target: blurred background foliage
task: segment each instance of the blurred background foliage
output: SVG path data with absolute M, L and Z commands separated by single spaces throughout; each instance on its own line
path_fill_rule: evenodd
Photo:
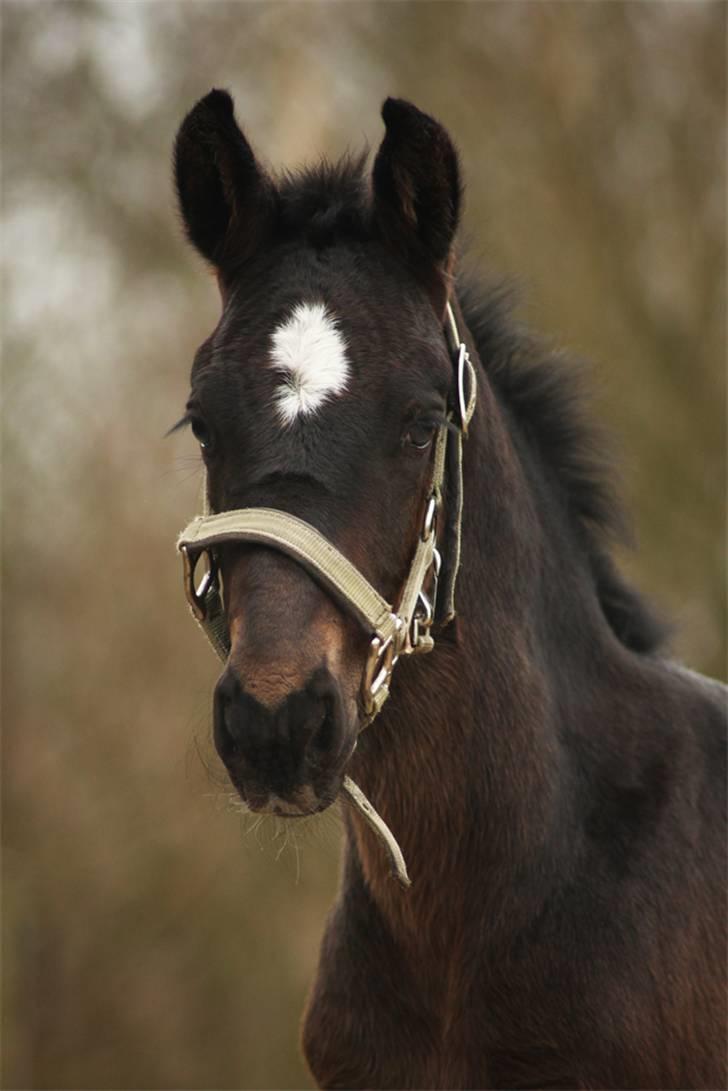
M 388 93 L 407 96 L 447 124 L 460 145 L 468 183 L 466 229 L 472 260 L 523 285 L 528 320 L 593 363 L 598 411 L 618 437 L 626 495 L 642 549 L 622 562 L 675 622 L 674 651 L 696 669 L 724 674 L 725 48 L 724 3 L 429 3 L 5 2 L 2 9 L 4 372 L 3 1084 L 14 1088 L 274 1088 L 310 1086 L 297 1048 L 297 1026 L 337 878 L 339 834 L 335 815 L 313 832 L 253 823 L 236 812 L 209 742 L 209 700 L 217 663 L 187 615 L 173 542 L 196 506 L 200 466 L 190 437 L 161 438 L 183 408 L 192 353 L 217 320 L 217 290 L 181 237 L 170 184 L 170 147 L 181 116 L 214 84 L 234 91 L 239 118 L 262 157 L 278 167 L 380 141 L 380 102 Z

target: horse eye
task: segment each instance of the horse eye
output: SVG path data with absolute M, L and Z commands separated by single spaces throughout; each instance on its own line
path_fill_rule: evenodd
M 436 424 L 429 421 L 418 421 L 411 424 L 403 438 L 403 444 L 418 450 L 426 450 L 431 444 Z
M 190 421 L 190 427 L 201 448 L 208 450 L 211 445 L 211 435 L 204 421 L 197 417 L 193 417 Z

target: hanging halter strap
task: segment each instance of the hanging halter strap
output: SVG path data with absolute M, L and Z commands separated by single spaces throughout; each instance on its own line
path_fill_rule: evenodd
M 452 308 L 447 303 L 445 333 L 455 365 L 456 388 L 447 423 L 441 425 L 436 433 L 432 470 L 423 522 L 405 583 L 395 606 L 389 604 L 364 576 L 336 547 L 311 525 L 289 513 L 267 508 L 249 508 L 197 516 L 181 533 L 176 544 L 184 560 L 185 588 L 191 611 L 219 657 L 226 661 L 230 651 L 230 639 L 222 598 L 215 547 L 226 542 L 253 542 L 282 551 L 304 567 L 344 609 L 348 610 L 372 637 L 360 689 L 367 727 L 378 714 L 389 696 L 392 672 L 400 656 L 432 650 L 434 643 L 431 630 L 435 618 L 444 625 L 455 617 L 455 590 L 460 561 L 463 498 L 462 477 L 462 442 L 476 406 L 476 376 L 465 345 L 460 338 Z M 343 788 L 387 847 L 394 872 L 401 881 L 409 882 L 399 848 L 388 829 L 357 787 L 347 777 Z M 437 546 L 437 517 L 441 507 L 449 449 L 452 453 L 452 493 L 448 494 L 447 572 L 438 593 L 441 559 Z M 207 559 L 207 570 L 198 584 L 194 572 L 203 553 Z

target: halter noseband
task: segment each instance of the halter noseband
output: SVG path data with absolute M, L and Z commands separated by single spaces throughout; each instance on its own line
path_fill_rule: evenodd
M 389 695 L 392 672 L 400 656 L 430 651 L 435 645 L 430 631 L 437 612 L 443 625 L 455 616 L 455 587 L 460 561 L 462 510 L 462 442 L 476 406 L 476 376 L 464 342 L 460 338 L 452 307 L 447 303 L 445 333 L 456 369 L 455 398 L 447 419 L 437 430 L 432 470 L 423 523 L 405 583 L 394 609 L 343 554 L 311 525 L 296 517 L 276 509 L 250 508 L 197 516 L 180 534 L 176 546 L 183 556 L 186 594 L 192 613 L 221 660 L 227 659 L 231 648 L 214 547 L 225 542 L 255 542 L 280 550 L 302 565 L 340 605 L 347 609 L 372 636 L 361 686 L 365 728 L 377 716 Z M 399 847 L 385 824 L 354 783 L 345 776 L 343 789 L 387 847 L 394 874 L 406 885 L 410 884 Z M 449 513 L 449 552 L 446 577 L 438 589 L 442 560 L 436 544 L 436 520 L 441 507 L 449 438 L 452 445 L 454 482 L 454 510 Z M 199 585 L 194 572 L 202 554 L 206 554 L 208 567 Z

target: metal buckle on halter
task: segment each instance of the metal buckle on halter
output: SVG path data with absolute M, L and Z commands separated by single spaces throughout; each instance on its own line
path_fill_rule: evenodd
M 417 603 L 411 624 L 410 640 L 412 652 L 431 650 L 432 642 L 429 632 L 433 622 L 434 614 L 433 601 L 420 589 Z
M 442 563 L 441 556 L 437 548 L 433 548 L 432 567 L 431 566 L 432 578 L 429 594 L 420 589 L 417 603 L 410 627 L 409 640 L 409 646 L 412 653 L 425 652 L 432 649 L 434 642 L 430 634 L 430 630 L 434 622 L 435 606 L 437 599 L 438 582 Z
M 210 590 L 217 585 L 218 568 L 214 556 L 208 549 L 192 554 L 186 546 L 182 546 L 181 551 L 183 559 L 185 591 L 188 602 L 196 618 L 200 621 L 204 621 L 207 614 L 207 596 Z M 195 584 L 195 572 L 199 558 L 203 553 L 206 555 L 208 566 L 199 584 Z
M 465 377 L 466 367 L 469 372 L 471 384 L 473 380 L 470 360 L 465 343 L 461 342 L 459 346 L 458 355 L 457 374 L 458 408 L 460 416 L 460 426 L 463 437 L 467 437 L 468 429 L 468 422 L 467 418 L 468 408 L 465 391 Z
M 397 632 L 383 641 L 378 636 L 374 636 L 370 644 L 368 656 L 364 674 L 362 689 L 366 712 L 371 713 L 375 706 L 375 698 L 384 685 L 388 684 L 398 657 L 398 642 L 396 638 L 402 622 L 397 617 Z

